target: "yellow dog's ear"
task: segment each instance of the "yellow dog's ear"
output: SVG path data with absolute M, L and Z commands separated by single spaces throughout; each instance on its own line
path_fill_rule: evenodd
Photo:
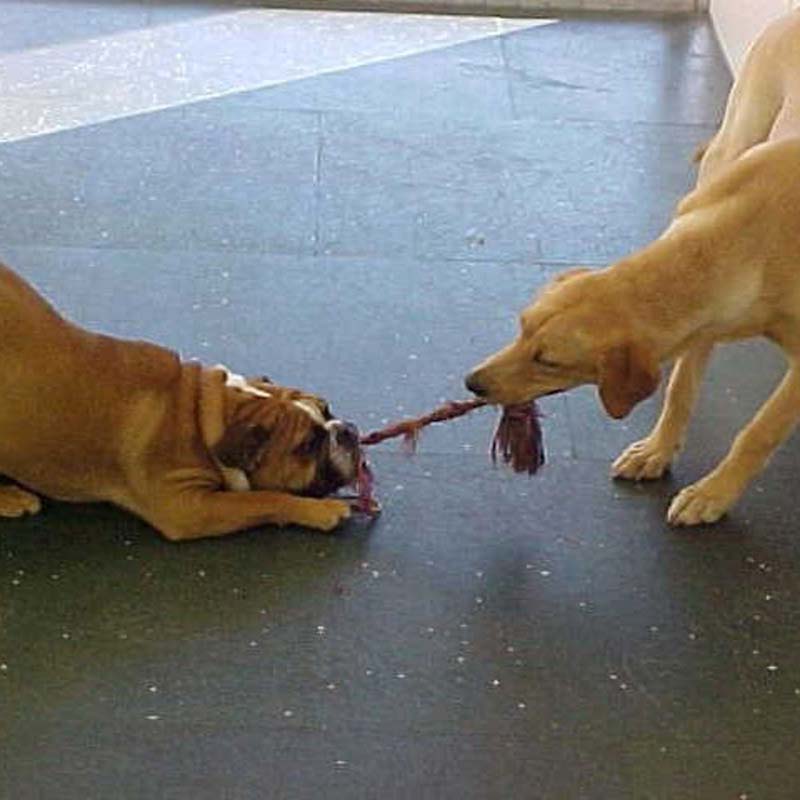
M 657 361 L 645 346 L 634 344 L 625 344 L 612 347 L 602 353 L 598 361 L 598 388 L 601 401 L 608 414 L 616 420 L 628 415 L 634 406 L 654 393 L 660 382 L 660 369 Z

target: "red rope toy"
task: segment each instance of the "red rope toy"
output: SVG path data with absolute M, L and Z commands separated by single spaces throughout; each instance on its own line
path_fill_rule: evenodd
M 526 472 L 532 475 L 544 464 L 545 457 L 539 420 L 540 414 L 534 400 L 529 403 L 503 407 L 502 413 L 495 429 L 490 450 L 492 460 L 496 463 L 498 455 L 517 472 Z M 464 401 L 451 401 L 422 416 L 407 419 L 361 436 L 360 440 L 361 446 L 372 446 L 385 440 L 402 436 L 410 450 L 414 452 L 422 429 L 431 424 L 457 418 L 487 405 L 486 401 L 479 399 Z M 380 506 L 373 494 L 374 478 L 366 459 L 362 453 L 356 483 L 357 491 L 356 510 L 371 515 L 379 514 Z

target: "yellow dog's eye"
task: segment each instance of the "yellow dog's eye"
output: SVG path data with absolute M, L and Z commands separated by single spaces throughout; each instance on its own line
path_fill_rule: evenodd
M 536 365 L 541 366 L 547 368 L 556 368 L 560 366 L 558 363 L 545 357 L 540 353 L 534 354 L 533 360 Z

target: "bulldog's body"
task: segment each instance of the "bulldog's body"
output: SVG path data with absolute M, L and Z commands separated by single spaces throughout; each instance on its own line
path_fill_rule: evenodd
M 136 513 L 173 540 L 225 534 L 263 523 L 298 524 L 329 531 L 349 515 L 349 504 L 337 499 L 301 496 L 310 493 L 320 496 L 353 481 L 358 465 L 358 441 L 353 427 L 331 418 L 324 401 L 306 393 L 236 376 L 221 367 L 208 368 L 193 362 L 182 362 L 174 352 L 146 342 L 128 341 L 91 333 L 65 320 L 16 274 L 0 264 L 0 474 L 24 486 L 0 485 L 0 517 L 39 511 L 38 493 L 64 501 L 109 501 Z

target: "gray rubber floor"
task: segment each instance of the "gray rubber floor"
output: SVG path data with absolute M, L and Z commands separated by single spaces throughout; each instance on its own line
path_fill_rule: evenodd
M 355 520 L 334 536 L 268 528 L 218 541 L 172 546 L 143 524 L 112 507 L 48 505 L 38 518 L 0 524 L 0 796 L 9 800 L 245 800 L 256 799 L 573 800 L 789 800 L 799 795 L 800 545 L 797 534 L 799 443 L 790 441 L 728 519 L 712 529 L 675 532 L 662 520 L 671 494 L 709 469 L 781 372 L 781 359 L 763 344 L 733 346 L 716 357 L 685 454 L 669 480 L 642 487 L 610 482 L 608 463 L 622 447 L 648 430 L 659 404 L 648 401 L 621 425 L 604 417 L 590 389 L 542 403 L 549 464 L 533 480 L 493 468 L 485 455 L 494 419 L 489 411 L 427 433 L 413 459 L 390 443 L 372 452 L 385 514 L 372 526 Z M 151 338 L 201 358 L 323 392 L 338 412 L 367 428 L 463 394 L 462 374 L 514 332 L 515 313 L 548 275 L 572 263 L 602 265 L 656 236 L 693 179 L 691 154 L 719 120 L 730 81 L 707 22 L 699 18 L 592 17 L 488 39 L 263 90 L 0 146 L 0 254 L 79 322 L 121 335 Z M 54 41 L 75 21 L 62 7 L 62 22 L 38 32 Z

